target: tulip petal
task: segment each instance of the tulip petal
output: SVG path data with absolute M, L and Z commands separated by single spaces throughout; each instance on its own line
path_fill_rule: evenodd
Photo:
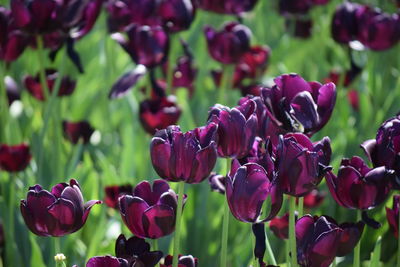
M 134 197 L 129 195 L 125 195 L 119 198 L 119 203 L 120 211 L 122 218 L 132 233 L 141 238 L 145 238 L 146 234 L 143 229 L 142 218 L 145 211 L 150 207 L 142 198 Z
M 144 231 L 147 237 L 154 239 L 170 234 L 174 231 L 175 227 L 175 214 L 174 210 L 170 207 L 165 205 L 155 205 L 145 211 L 142 218 L 142 222 Z
M 305 129 L 311 129 L 315 128 L 318 124 L 320 120 L 319 115 L 317 112 L 317 106 L 314 101 L 312 97 L 310 92 L 306 91 L 297 94 L 292 100 L 291 105 L 293 109 L 293 114 L 298 121 L 302 124 Z
M 340 257 L 344 256 L 352 252 L 355 247 L 359 241 L 363 232 L 364 227 L 364 223 L 360 222 L 359 222 L 355 224 L 353 223 L 345 223 L 340 225 L 340 228 L 344 229 L 341 233 L 339 245 L 337 253 L 337 256 Z
M 124 96 L 129 92 L 131 88 L 137 84 L 143 77 L 147 72 L 146 66 L 142 65 L 138 65 L 135 69 L 124 74 L 114 83 L 109 94 L 109 98 L 112 99 L 119 98 Z

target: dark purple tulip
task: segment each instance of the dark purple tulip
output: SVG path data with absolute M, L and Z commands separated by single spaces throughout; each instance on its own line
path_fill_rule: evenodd
M 363 6 L 359 11 L 358 24 L 358 30 L 357 39 L 364 45 L 368 48 L 378 51 L 388 49 L 395 45 L 400 39 L 400 20 L 398 15 L 396 14 L 391 15 L 383 12 L 377 9 L 375 10 L 367 6 Z
M 275 178 L 274 173 L 269 173 L 261 166 L 255 163 L 248 163 L 241 166 L 237 160 L 234 160 L 230 171 L 226 180 L 226 191 L 227 201 L 232 214 L 237 219 L 244 222 L 255 223 L 267 221 L 276 216 L 280 209 L 282 204 L 282 194 Z M 271 206 L 270 213 L 265 215 L 265 219 L 260 219 L 261 211 L 263 204 L 269 196 L 271 199 Z
M 364 150 L 369 159 L 373 164 L 374 167 L 384 166 L 395 171 L 397 176 L 400 177 L 400 116 L 395 116 L 385 121 L 380 127 L 377 132 L 376 138 L 369 140 L 365 141 L 361 146 Z M 400 186 L 397 181 L 393 181 L 393 187 L 399 190 Z
M 243 54 L 235 69 L 235 76 L 237 76 L 241 83 L 242 80 L 247 78 L 251 79 L 255 79 L 261 76 L 266 71 L 271 51 L 269 47 L 265 46 L 254 46 L 249 48 L 249 50 Z
M 195 14 L 195 8 L 193 5 L 191 0 L 165 0 L 160 3 L 158 10 L 158 14 L 162 21 L 163 25 L 167 27 L 168 31 L 173 33 L 178 32 L 189 29 L 194 18 Z
M 299 14 L 305 14 L 310 10 L 313 5 L 313 1 L 311 0 L 279 0 L 279 11 L 282 15 Z
M 52 188 L 51 192 L 42 189 L 39 184 L 29 188 L 26 200 L 21 200 L 20 209 L 25 222 L 28 228 L 35 234 L 41 236 L 49 236 L 58 237 L 75 232 L 82 228 L 86 221 L 90 211 L 93 205 L 102 203 L 102 201 L 92 200 L 84 203 L 82 194 L 78 182 L 72 178 L 69 184 L 65 183 L 58 184 Z
M 241 58 L 250 48 L 250 44 L 251 30 L 244 25 L 240 24 L 236 22 L 229 22 L 224 25 L 223 30 L 216 32 L 212 27 L 208 26 L 205 27 L 204 30 L 207 42 L 209 52 L 212 58 L 221 63 L 226 64 L 234 64 L 239 62 Z
M 37 99 L 41 101 L 45 101 L 45 94 L 43 90 L 42 86 L 40 82 L 40 75 L 38 74 L 34 77 L 30 76 L 26 76 L 23 81 L 24 84 L 30 94 Z M 76 82 L 69 77 L 68 76 L 64 76 L 61 81 L 60 87 L 58 92 L 58 96 L 67 96 L 72 94 L 76 86 Z M 58 78 L 59 74 L 56 70 L 52 69 L 47 69 L 46 72 L 47 87 L 48 87 L 50 94 L 54 89 L 55 82 Z
M 187 183 L 200 183 L 209 176 L 216 163 L 217 155 L 216 146 L 217 124 L 211 123 L 206 126 L 197 128 L 183 134 L 178 126 L 170 126 L 163 130 L 158 131 L 153 138 L 151 142 L 150 149 L 152 163 L 154 168 L 160 177 L 169 181 L 176 182 L 183 181 Z
M 141 102 L 139 108 L 139 118 L 141 123 L 143 127 L 149 134 L 153 135 L 159 130 L 164 129 L 171 125 L 177 124 L 181 114 L 181 110 L 176 102 L 176 98 L 172 95 L 168 97 L 155 97 L 151 99 L 147 99 Z
M 307 82 L 300 76 L 296 74 L 286 74 L 275 78 L 275 85 L 271 88 L 266 88 L 262 89 L 262 96 L 270 122 L 264 137 L 271 136 L 272 140 L 277 134 L 289 132 L 303 132 L 310 136 L 320 130 L 328 121 L 332 113 L 336 100 L 336 87 L 333 83 L 329 83 L 322 85 L 317 82 Z M 278 130 L 278 133 L 271 131 L 271 129 Z
M 178 195 L 169 187 L 168 183 L 163 180 L 155 180 L 152 187 L 149 182 L 145 181 L 141 182 L 135 187 L 133 195 L 125 195 L 119 198 L 119 207 L 122 218 L 125 224 L 135 236 L 142 238 L 147 238 L 156 239 L 170 234 L 174 231 L 175 225 Z
M 24 144 L 17 145 L 11 146 L 4 144 L 0 146 L 0 169 L 9 172 L 16 172 L 23 171 L 28 165 L 31 159 L 30 149 L 28 145 Z
M 20 99 L 20 89 L 18 85 L 15 80 L 11 77 L 10 76 L 6 76 L 4 79 L 4 83 L 6 87 L 6 91 L 7 95 L 8 103 L 10 105 L 15 101 Z
M 111 256 L 98 256 L 90 258 L 86 265 L 86 267 L 130 267 L 125 259 L 118 258 Z
M 347 208 L 365 210 L 374 208 L 386 200 L 392 187 L 390 182 L 395 176 L 394 171 L 382 166 L 373 169 L 369 168 L 361 158 L 355 156 L 350 159 L 343 159 L 340 166 L 337 177 L 331 172 L 326 173 L 326 179 L 328 187 L 335 201 L 342 206 Z
M 332 218 L 325 216 L 316 216 L 306 215 L 296 221 L 296 234 L 297 246 L 298 262 L 301 266 L 314 267 L 328 267 L 332 262 L 336 256 L 343 256 L 352 252 L 352 251 L 360 239 L 365 225 L 361 222 L 355 223 L 344 223 L 339 225 Z
M 152 68 L 162 64 L 166 57 L 168 51 L 169 45 L 169 39 L 168 35 L 161 27 L 157 26 L 142 26 L 132 25 L 127 31 L 128 41 L 121 34 L 113 34 L 114 38 L 124 49 L 131 57 L 136 64 L 141 64 L 149 68 Z
M 231 109 L 225 106 L 219 105 L 212 107 L 209 113 L 209 122 L 214 122 L 218 124 L 218 154 L 220 157 L 241 158 L 245 157 L 251 151 L 257 132 L 257 118 L 255 113 L 256 109 L 256 105 L 253 100 L 249 100 L 236 107 Z
M 400 199 L 400 195 L 397 195 L 393 196 L 393 208 L 391 209 L 387 207 L 386 208 L 386 216 L 391 230 L 394 234 L 396 238 L 399 238 L 399 217 Z
M 289 213 L 285 213 L 284 215 L 280 217 L 276 217 L 271 220 L 269 224 L 270 229 L 274 234 L 277 237 L 281 239 L 288 239 L 289 225 Z
M 258 1 L 256 0 L 221 0 L 217 1 L 209 0 L 197 0 L 197 4 L 199 8 L 209 11 L 222 14 L 226 14 L 239 15 L 244 12 L 247 12 L 252 10 Z
M 11 11 L 4 7 L 0 6 L 0 59 L 9 62 L 16 60 L 22 53 L 28 44 L 29 42 L 28 37 L 23 34 L 20 30 L 16 28 L 12 20 Z
M 194 83 L 197 75 L 198 69 L 194 66 L 193 62 L 193 58 L 190 56 L 185 55 L 181 57 L 177 60 L 177 64 L 174 70 L 172 83 L 174 88 L 184 87 L 188 89 L 189 91 L 189 95 L 192 96 L 194 92 Z
M 179 255 L 178 258 L 178 267 L 197 267 L 198 265 L 198 259 L 190 255 L 184 256 L 186 255 Z M 173 256 L 169 255 L 167 256 L 166 256 L 164 260 L 164 264 L 160 264 L 160 267 L 172 267 L 172 264 Z
M 119 185 L 121 186 L 116 185 L 110 186 L 106 186 L 104 189 L 105 193 L 105 197 L 104 201 L 106 205 L 112 208 L 117 209 L 119 208 L 118 203 L 118 198 L 122 196 L 128 194 L 132 194 L 133 192 L 133 186 L 128 184 L 126 185 Z
M 63 121 L 62 124 L 64 135 L 70 142 L 74 144 L 78 144 L 79 141 L 82 140 L 83 144 L 87 144 L 90 140 L 91 135 L 93 134 L 94 130 L 90 124 L 86 121 L 73 122 L 67 121 Z
M 312 34 L 312 30 L 313 22 L 311 19 L 299 19 L 297 18 L 293 20 L 287 20 L 287 26 L 290 30 L 291 27 L 294 27 L 294 30 L 293 35 L 296 37 L 305 39 L 310 38 Z
M 249 153 L 246 157 L 239 159 L 239 162 L 243 165 L 247 163 L 256 163 L 262 166 L 267 172 L 268 173 L 274 173 L 275 171 L 274 161 L 275 159 L 275 149 L 268 138 L 265 141 L 258 137 L 256 137 L 255 142 L 254 140 L 253 146 Z
M 331 154 L 330 141 L 328 137 L 323 138 L 320 142 L 313 144 L 306 135 L 297 133 L 293 134 L 286 134 L 285 136 L 281 136 L 279 142 L 277 149 L 277 165 L 278 180 L 283 192 L 292 196 L 301 197 L 310 192 L 318 186 L 329 167 L 330 158 Z
M 347 1 L 337 7 L 334 15 L 332 20 L 331 29 L 331 33 L 334 40 L 339 43 L 347 44 L 355 39 L 358 32 L 359 22 L 358 24 L 357 13 L 362 7 L 360 4 L 356 3 L 348 2 Z
M 321 192 L 316 189 L 314 189 L 309 193 L 304 196 L 304 207 L 307 208 L 312 209 L 310 208 L 315 208 L 321 205 L 326 196 L 325 192 Z
M 134 236 L 128 239 L 126 239 L 124 235 L 121 234 L 118 238 L 116 242 L 115 250 L 117 258 L 122 258 L 127 260 L 129 264 L 129 267 L 152 267 L 156 266 L 158 262 L 159 262 L 163 255 L 161 251 L 150 251 L 150 245 L 143 239 Z
M 225 176 L 214 173 L 211 173 L 211 174 L 208 179 L 212 191 L 214 191 L 224 195 L 226 190 L 226 178 Z

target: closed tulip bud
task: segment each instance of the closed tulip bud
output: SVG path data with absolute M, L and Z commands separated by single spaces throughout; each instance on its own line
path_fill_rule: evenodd
M 154 168 L 160 177 L 169 181 L 176 182 L 183 181 L 187 183 L 200 183 L 209 176 L 216 163 L 217 156 L 216 145 L 217 126 L 214 122 L 207 125 L 185 133 L 181 132 L 179 126 L 170 126 L 166 129 L 158 131 L 153 138 L 151 142 L 150 149 L 152 163 Z
M 391 209 L 387 207 L 386 208 L 386 216 L 391 230 L 394 234 L 396 238 L 399 238 L 399 231 L 398 233 L 399 225 L 399 217 L 400 199 L 400 195 L 396 195 L 394 196 L 393 197 L 393 208 Z
M 93 205 L 102 203 L 101 201 L 93 200 L 84 203 L 82 194 L 78 182 L 72 178 L 69 184 L 65 183 L 58 184 L 52 188 L 51 192 L 42 189 L 39 184 L 29 188 L 26 200 L 21 200 L 20 209 L 25 222 L 28 228 L 35 234 L 41 236 L 50 236 L 57 237 L 66 235 L 77 231 L 82 228 L 86 221 L 90 211 Z
M 24 144 L 17 145 L 11 146 L 4 144 L 0 146 L 0 169 L 9 172 L 16 172 L 23 171 L 28 165 L 31 159 L 30 149 L 28 145 Z
M 332 172 L 328 172 L 326 176 L 327 185 L 335 201 L 340 205 L 347 208 L 365 210 L 372 209 L 385 201 L 389 194 L 391 189 L 391 181 L 395 176 L 394 171 L 382 166 L 373 169 L 369 168 L 361 158 L 355 156 L 350 159 L 343 159 L 337 175 L 336 177 Z
M 178 266 L 181 267 L 197 267 L 198 265 L 198 259 L 194 257 L 191 255 L 179 255 L 178 260 Z M 166 256 L 164 260 L 164 264 L 160 264 L 160 267 L 172 267 L 172 264 L 173 256 L 169 255 L 167 256 Z
M 283 192 L 292 196 L 301 197 L 307 194 L 318 186 L 329 167 L 330 157 L 331 151 L 329 138 L 325 138 L 320 142 L 313 144 L 307 136 L 302 134 L 289 134 L 280 137 L 280 140 L 277 149 L 277 170 L 278 180 L 283 191 Z
M 69 140 L 70 142 L 74 144 L 78 144 L 79 141 L 82 140 L 83 144 L 87 144 L 90 140 L 91 135 L 93 134 L 94 130 L 90 124 L 86 121 L 73 122 L 67 121 L 63 121 L 62 124 L 63 129 L 65 138 Z
M 174 191 L 170 189 L 168 183 L 163 180 L 155 180 L 152 187 L 148 181 L 141 182 L 136 186 L 132 195 L 124 195 L 119 198 L 119 207 L 121 216 L 125 224 L 134 235 L 141 238 L 147 238 L 156 239 L 170 234 L 174 231 L 177 211 L 177 202 L 178 196 Z M 184 200 L 185 202 L 186 197 L 185 195 Z
M 226 64 L 233 64 L 238 63 L 243 55 L 248 51 L 250 47 L 250 43 L 251 33 L 250 29 L 244 25 L 240 24 L 236 22 L 230 22 L 225 24 L 223 29 L 219 32 L 215 31 L 212 27 L 206 26 L 204 30 L 207 42 L 209 52 L 212 58 L 221 63 Z
M 195 8 L 193 5 L 191 0 L 165 0 L 160 3 L 158 10 L 158 14 L 162 21 L 163 25 L 165 25 L 169 31 L 173 33 L 182 31 L 188 29 L 190 27 L 195 15 Z
M 226 191 L 227 201 L 232 214 L 237 219 L 244 222 L 255 223 L 264 222 L 272 219 L 280 210 L 282 203 L 282 193 L 280 190 L 274 173 L 269 173 L 261 166 L 255 163 L 248 163 L 241 166 L 237 160 L 234 160 L 230 171 L 226 180 Z M 260 217 L 263 204 L 268 198 L 270 198 L 271 202 L 270 212 L 262 220 Z
M 352 252 L 354 248 L 359 241 L 365 225 L 361 222 L 355 223 L 345 223 L 338 225 L 334 219 L 326 216 L 317 216 L 305 215 L 296 222 L 295 230 L 296 234 L 297 248 L 298 262 L 301 266 L 316 267 L 328 267 L 333 261 L 336 256 L 341 257 Z
M 258 130 L 257 121 L 257 117 L 255 113 L 256 109 L 256 105 L 253 100 L 249 100 L 236 107 L 231 109 L 225 106 L 217 105 L 212 108 L 209 113 L 209 122 L 214 122 L 218 124 L 218 154 L 220 157 L 241 158 L 245 157 L 251 151 Z
M 350 2 L 345 2 L 338 6 L 335 12 L 332 20 L 331 29 L 331 33 L 334 40 L 339 43 L 347 44 L 355 39 L 358 32 L 359 22 L 358 24 L 357 13 L 362 7 L 360 4 Z

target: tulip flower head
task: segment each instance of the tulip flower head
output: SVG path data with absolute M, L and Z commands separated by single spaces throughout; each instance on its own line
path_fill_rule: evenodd
M 119 185 L 110 186 L 106 186 L 104 189 L 105 193 L 105 199 L 104 201 L 106 205 L 112 208 L 117 209 L 119 208 L 119 197 L 120 197 L 127 194 L 132 194 L 133 192 L 133 186 L 128 184 L 126 185 L 117 186 Z
M 152 187 L 148 181 L 140 182 L 135 188 L 132 195 L 124 195 L 119 198 L 119 205 L 120 213 L 125 224 L 135 236 L 142 238 L 147 238 L 156 239 L 171 234 L 175 228 L 175 224 L 177 208 L 177 202 L 178 196 L 174 191 L 170 189 L 168 183 L 163 180 L 155 180 Z
M 85 145 L 89 142 L 94 130 L 90 124 L 86 121 L 73 122 L 67 121 L 62 121 L 62 126 L 65 138 L 68 139 L 71 143 L 76 144 L 81 140 Z
M 163 130 L 158 131 L 153 138 L 151 142 L 150 149 L 152 163 L 154 168 L 160 177 L 169 181 L 176 182 L 183 181 L 187 183 L 199 183 L 206 179 L 210 174 L 215 165 L 217 157 L 217 149 L 216 142 L 218 126 L 214 123 L 210 123 L 206 126 L 197 128 L 182 134 L 179 126 L 170 126 Z
M 251 11 L 254 7 L 258 1 L 259 0 L 221 0 L 217 1 L 209 0 L 197 0 L 197 5 L 202 9 L 213 12 L 221 14 L 223 14 L 240 15 L 241 13 Z
M 191 255 L 179 255 L 178 260 L 178 266 L 181 267 L 197 267 L 198 265 L 198 259 L 194 257 Z M 172 267 L 172 264 L 173 256 L 169 255 L 167 256 L 166 256 L 164 260 L 164 264 L 160 264 L 160 267 Z
M 400 199 L 400 195 L 396 195 L 394 196 L 393 197 L 393 208 L 391 209 L 386 207 L 386 216 L 391 230 L 394 234 L 396 238 L 399 238 L 399 217 Z
M 21 200 L 20 209 L 25 222 L 28 228 L 35 234 L 41 236 L 50 236 L 57 237 L 66 235 L 78 231 L 85 224 L 91 208 L 96 204 L 101 204 L 103 201 L 93 200 L 84 203 L 79 184 L 76 180 L 71 179 L 69 184 L 65 183 L 61 183 L 54 186 L 51 191 L 43 190 L 39 184 L 29 188 L 26 200 Z
M 9 172 L 16 172 L 23 171 L 28 165 L 31 159 L 30 149 L 28 145 L 24 144 L 17 145 L 11 146 L 4 144 L 0 146 L 0 169 Z

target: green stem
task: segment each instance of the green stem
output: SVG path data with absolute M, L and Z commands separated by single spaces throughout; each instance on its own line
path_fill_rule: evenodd
M 54 242 L 55 254 L 57 254 L 61 253 L 60 244 L 60 237 L 53 237 Z
M 178 267 L 178 257 L 179 253 L 180 237 L 180 232 L 181 220 L 183 204 L 184 192 L 184 185 L 186 185 L 182 182 L 179 183 L 178 196 L 178 203 L 177 210 L 176 223 L 176 227 L 174 239 L 173 255 L 173 259 L 172 266 L 174 267 Z
M 300 197 L 299 199 L 298 197 L 298 218 L 301 218 L 303 215 L 304 199 L 304 197 Z
M 397 256 L 397 267 L 400 267 L 400 213 L 398 216 L 398 238 L 397 242 L 398 240 Z
M 361 241 L 361 237 L 360 240 L 357 244 L 354 250 L 354 254 L 353 267 L 359 267 L 360 265 L 360 253 Z M 357 210 L 357 222 L 361 220 L 361 210 Z
M 10 241 L 6 243 L 6 248 L 7 264 L 12 265 L 12 263 L 15 263 L 15 259 L 13 253 L 16 248 L 15 238 L 14 231 L 14 211 L 15 207 L 14 203 L 15 195 L 15 180 L 14 182 L 15 177 L 14 174 L 10 173 L 9 176 L 9 182 L 8 186 L 9 194 L 9 201 L 8 205 L 9 211 L 8 217 L 9 215 L 8 222 L 8 227 L 7 232 L 10 239 Z
M 265 233 L 266 249 L 268 259 L 272 265 L 277 265 L 277 263 L 273 252 L 270 244 L 268 236 L 267 231 Z
M 6 128 L 7 130 L 8 114 L 8 108 L 7 95 L 5 83 L 5 73 L 6 73 L 5 69 L 4 62 L 0 62 L 0 121 L 1 125 L 0 130 L 0 142 L 5 143 L 6 143 L 7 139 Z
M 333 260 L 332 265 L 331 263 L 331 267 L 336 267 L 337 263 L 336 260 L 336 256 Z
M 168 61 L 167 74 L 167 83 L 166 94 L 167 96 L 171 94 L 173 86 L 174 68 L 177 58 L 177 50 L 179 46 L 180 42 L 179 36 L 177 34 L 174 34 L 170 35 L 170 44 L 171 44 Z
M 223 225 L 222 228 L 221 249 L 221 262 L 220 266 L 222 267 L 226 267 L 227 265 L 227 252 L 228 240 L 229 220 L 229 207 L 228 203 L 224 203 Z M 231 163 L 231 159 L 227 157 L 226 162 L 225 169 L 226 177 L 228 174 L 230 169 Z
M 219 91 L 218 102 L 221 104 L 225 104 L 227 100 L 226 93 L 232 86 L 232 81 L 231 81 L 233 77 L 234 65 L 223 65 L 222 74 Z
M 290 206 L 289 209 L 289 239 L 290 249 L 291 267 L 296 267 L 297 265 L 297 249 L 296 245 L 295 226 L 295 216 L 296 202 L 296 198 L 294 197 L 289 197 Z

